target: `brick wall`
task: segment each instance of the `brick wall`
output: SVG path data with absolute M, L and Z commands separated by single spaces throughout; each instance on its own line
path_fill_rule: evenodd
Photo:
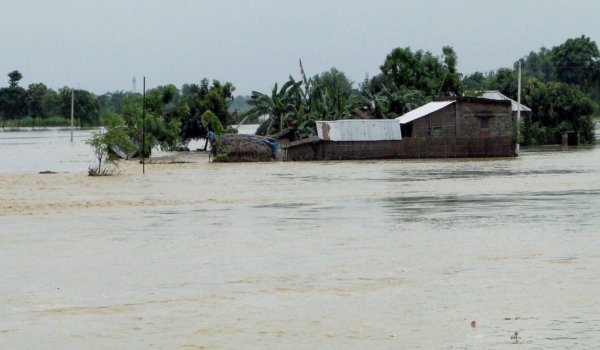
M 457 104 L 452 104 L 426 116 L 418 119 L 412 122 L 413 126 L 412 137 L 426 137 L 430 136 L 430 128 L 435 136 L 441 136 L 445 137 L 450 136 L 455 136 L 456 105 Z
M 489 137 L 510 136 L 513 130 L 514 120 L 512 113 L 510 101 L 483 101 L 471 98 L 457 99 L 457 103 L 448 106 L 412 122 L 412 137 L 426 137 L 430 136 L 439 137 L 439 136 L 446 137 L 450 136 L 479 138 L 482 137 Z M 481 129 L 481 118 L 487 118 L 488 124 L 488 128 Z
M 419 137 L 417 138 L 407 138 L 400 141 L 375 141 L 353 142 L 329 142 L 317 141 L 296 145 L 286 149 L 286 159 L 294 161 L 311 160 L 349 160 L 372 159 L 409 158 L 459 158 L 482 157 L 511 157 L 515 155 L 515 145 L 510 137 L 470 138 L 438 137 Z
M 404 135 L 401 141 L 326 142 L 315 140 L 304 141 L 290 145 L 286 150 L 286 160 L 328 160 L 361 159 L 413 158 L 500 157 L 510 157 L 515 156 L 515 144 L 511 136 L 514 123 L 510 101 L 498 101 L 467 97 L 454 98 L 457 102 L 412 122 L 412 134 L 410 138 Z M 487 119 L 487 127 L 482 128 L 481 118 Z
M 459 110 L 458 126 L 457 130 L 460 137 L 471 137 L 475 138 L 484 137 L 509 137 L 513 129 L 513 121 L 511 105 L 509 101 L 495 101 L 486 103 L 472 102 L 459 102 L 458 106 Z M 488 129 L 481 129 L 481 118 L 487 118 L 488 122 Z

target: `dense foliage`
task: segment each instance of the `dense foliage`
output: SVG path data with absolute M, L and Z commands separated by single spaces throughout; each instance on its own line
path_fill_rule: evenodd
M 379 73 L 355 86 L 342 71 L 334 68 L 307 78 L 300 61 L 301 78 L 297 80 L 290 76 L 282 85 L 276 83 L 270 93 L 252 92 L 251 97 L 233 96 L 235 89 L 232 84 L 204 79 L 197 84 L 185 84 L 179 89 L 173 85 L 160 86 L 148 91 L 145 98 L 146 111 L 142 112 L 143 97 L 140 93 L 117 91 L 98 96 L 81 89 L 73 90 L 65 86 L 55 91 L 41 83 L 30 84 L 26 89 L 19 85 L 23 75 L 17 70 L 8 73 L 8 86 L 0 89 L 0 118 L 3 126 L 28 126 L 65 125 L 70 117 L 72 93 L 74 97 L 75 117 L 79 126 L 90 126 L 108 122 L 118 116 L 123 124 L 119 126 L 138 150 L 145 143 L 144 154 L 148 155 L 154 147 L 170 150 L 185 147 L 190 140 L 206 138 L 208 132 L 230 131 L 230 125 L 246 120 L 263 122 L 256 133 L 295 140 L 315 135 L 316 121 L 355 118 L 395 118 L 437 97 L 446 96 L 477 95 L 487 90 L 497 90 L 516 100 L 517 95 L 517 65 L 486 73 L 476 72 L 464 77 L 457 71 L 457 55 L 451 47 L 443 47 L 439 56 L 421 50 L 415 51 L 408 48 L 394 48 L 384 59 Z M 582 35 L 550 49 L 542 48 L 537 52 L 531 52 L 520 60 L 523 68 L 522 102 L 533 110 L 524 120 L 522 140 L 525 144 L 544 144 L 557 142 L 560 132 L 568 130 L 579 131 L 582 142 L 594 142 L 594 123 L 591 116 L 597 110 L 600 99 L 600 53 L 595 42 Z M 145 138 L 142 143 L 142 115 L 145 115 Z
M 74 98 L 74 116 L 79 126 L 90 126 L 99 125 L 100 109 L 99 99 L 93 94 L 87 91 L 78 89 L 74 90 L 65 86 L 57 91 L 52 90 L 42 83 L 31 83 L 26 90 L 18 85 L 23 75 L 17 71 L 13 71 L 8 74 L 9 78 L 9 87 L 0 88 L 0 115 L 3 125 L 9 120 L 13 126 L 44 126 L 50 121 L 50 125 L 62 125 L 64 121 L 70 118 L 72 93 Z
M 600 53 L 595 42 L 584 36 L 575 39 L 569 39 L 564 43 L 551 49 L 542 48 L 537 52 L 531 52 L 520 60 L 522 67 L 522 103 L 532 109 L 532 114 L 525 115 L 522 135 L 524 144 L 549 144 L 559 142 L 560 131 L 578 131 L 582 143 L 594 143 L 594 123 L 592 116 L 600 101 Z M 463 82 L 468 94 L 475 95 L 486 90 L 497 90 L 511 98 L 517 99 L 517 61 L 514 68 L 502 68 L 485 74 L 478 72 L 465 77 Z
M 371 79 L 367 78 L 357 89 L 353 88 L 353 83 L 340 71 L 334 68 L 310 78 L 306 77 L 300 62 L 302 79 L 297 81 L 290 77 L 286 83 L 279 88 L 277 83 L 269 95 L 254 91 L 249 102 L 254 108 L 247 114 L 254 117 L 261 115 L 269 117 L 261 125 L 257 133 L 263 135 L 271 135 L 279 137 L 286 135 L 292 140 L 307 137 L 315 133 L 315 121 L 355 118 L 374 118 L 379 119 L 394 118 L 415 108 L 437 96 L 460 95 L 463 90 L 460 75 L 456 70 L 457 56 L 452 48 L 444 46 L 442 56 L 438 57 L 428 52 L 419 51 L 413 52 L 408 48 L 396 48 L 388 55 L 380 68 L 382 72 Z
M 89 168 L 89 174 L 93 176 L 112 175 L 116 170 L 116 163 L 111 155 L 110 148 L 115 146 L 127 154 L 135 150 L 136 147 L 127 133 L 124 119 L 120 116 L 111 112 L 103 114 L 102 121 L 104 128 L 94 132 L 91 139 L 86 142 L 93 148 L 98 164 Z

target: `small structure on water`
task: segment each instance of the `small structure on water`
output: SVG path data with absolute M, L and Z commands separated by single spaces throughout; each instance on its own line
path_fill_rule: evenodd
M 564 146 L 571 146 L 575 145 L 575 146 L 579 145 L 579 132 L 575 131 L 565 131 L 561 132 L 561 145 Z
M 277 143 L 272 139 L 255 135 L 239 134 L 232 134 L 224 133 L 213 143 L 211 143 L 211 152 L 213 153 L 215 161 L 222 162 L 246 162 L 267 161 L 276 160 Z
M 469 97 L 452 97 L 428 103 L 398 118 L 375 123 L 371 120 L 361 121 L 365 128 L 362 133 L 363 137 L 354 138 L 354 134 L 362 135 L 354 129 L 359 121 L 346 121 L 352 131 L 351 136 L 342 136 L 341 130 L 348 130 L 345 121 L 321 122 L 321 131 L 318 136 L 290 143 L 284 148 L 287 160 L 332 160 L 355 159 L 476 157 L 515 157 L 515 119 L 512 113 L 512 104 L 510 100 L 503 100 Z M 395 137 L 373 139 L 370 135 L 399 135 Z M 333 139 L 329 133 L 333 130 L 339 130 Z M 330 126 L 327 134 L 323 130 L 324 125 Z M 391 134 L 383 129 L 396 129 Z

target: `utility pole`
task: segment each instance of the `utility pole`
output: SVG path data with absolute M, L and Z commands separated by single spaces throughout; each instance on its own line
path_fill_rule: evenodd
M 517 156 L 519 155 L 520 147 L 519 141 L 520 137 L 521 121 L 521 60 L 519 60 L 518 69 L 518 95 L 517 100 L 518 104 L 517 108 L 516 133 L 516 139 L 517 137 L 515 151 Z
M 145 84 L 145 75 L 143 78 L 143 91 L 142 110 L 143 108 L 142 115 L 142 148 L 141 152 L 143 169 L 143 174 L 145 174 L 145 91 L 146 93 Z
M 73 137 L 74 119 L 74 90 L 72 87 L 71 94 L 71 125 L 70 140 L 72 144 L 73 142 Z

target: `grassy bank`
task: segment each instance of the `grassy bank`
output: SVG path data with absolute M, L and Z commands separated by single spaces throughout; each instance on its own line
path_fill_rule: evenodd
M 44 119 L 40 118 L 27 117 L 20 119 L 16 119 L 0 120 L 0 127 L 3 129 L 17 129 L 22 127 L 25 128 L 34 128 L 57 127 L 67 127 L 71 125 L 70 119 L 59 116 L 55 116 Z M 81 127 L 80 121 L 76 119 L 73 124 L 77 127 Z M 82 125 L 88 127 L 98 125 Z

